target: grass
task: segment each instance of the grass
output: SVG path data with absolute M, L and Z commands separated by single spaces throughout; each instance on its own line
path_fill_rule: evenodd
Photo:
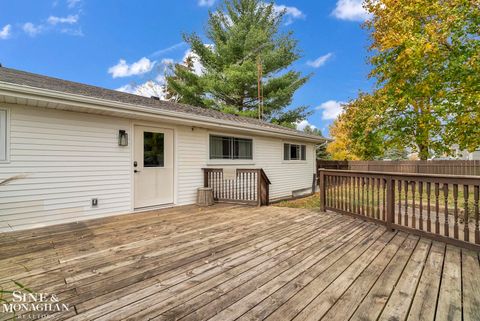
M 295 208 L 318 209 L 320 208 L 319 192 L 313 195 L 293 200 L 286 200 L 273 205 L 275 206 L 282 207 Z M 458 195 L 458 202 L 459 218 L 463 220 L 464 212 L 464 207 L 463 188 L 459 186 Z M 471 186 L 469 192 L 468 204 L 470 221 L 474 220 L 474 207 L 473 186 Z M 420 202 L 420 196 L 417 188 L 414 198 L 411 190 L 409 187 L 408 198 L 408 205 L 410 209 L 413 204 L 413 200 L 415 197 L 415 207 L 418 209 Z M 452 188 L 450 186 L 448 196 L 448 204 L 449 214 L 453 216 L 454 201 Z M 444 212 L 444 202 L 445 198 L 442 190 L 440 190 L 439 201 L 440 211 Z M 376 193 L 372 203 L 372 197 L 371 190 L 370 188 L 369 199 L 369 206 L 378 206 Z M 432 213 L 435 209 L 435 199 L 434 190 L 432 186 L 431 199 Z M 424 211 L 426 211 L 427 199 L 426 189 L 424 185 L 423 194 L 423 201 Z M 398 190 L 395 191 L 395 211 L 398 207 Z M 402 197 L 401 204 L 402 210 L 404 209 L 405 195 L 402 187 Z M 355 197 L 358 197 L 359 190 L 356 188 L 350 192 L 355 192 Z M 365 199 L 364 201 L 366 206 L 366 188 L 364 194 Z M 352 204 L 360 201 L 359 200 L 351 200 Z M 382 195 L 380 195 L 380 201 L 382 201 Z
M 318 209 L 320 208 L 320 204 L 319 193 L 315 193 L 314 195 L 309 196 L 293 200 L 286 200 L 275 204 L 273 205 L 279 207 L 298 208 L 314 209 Z

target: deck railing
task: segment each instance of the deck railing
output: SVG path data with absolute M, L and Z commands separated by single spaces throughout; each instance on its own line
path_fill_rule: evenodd
M 383 172 L 406 173 L 430 174 L 449 175 L 471 175 L 480 176 L 480 160 L 419 160 L 381 161 L 348 161 L 326 160 L 319 160 L 317 162 L 317 168 L 342 170 L 363 171 Z
M 236 169 L 233 177 L 227 177 L 225 176 L 222 168 L 204 168 L 204 187 L 209 187 L 213 189 L 213 196 L 215 201 L 220 202 L 243 203 L 256 205 L 260 206 L 269 204 L 269 185 L 271 184 L 263 169 Z
M 402 230 L 422 236 L 429 237 L 460 246 L 480 250 L 479 209 L 480 177 L 472 176 L 439 175 L 427 174 L 411 174 L 355 171 L 345 170 L 319 170 L 320 206 L 322 211 L 328 210 L 346 214 L 385 224 L 388 228 Z

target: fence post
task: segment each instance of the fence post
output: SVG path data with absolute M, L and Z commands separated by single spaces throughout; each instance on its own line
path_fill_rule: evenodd
M 395 201 L 395 181 L 390 175 L 386 180 L 387 186 L 386 207 L 386 225 L 388 229 L 393 230 L 392 224 L 394 224 Z
M 320 199 L 320 210 L 321 212 L 325 212 L 326 203 L 325 205 L 326 200 L 325 197 L 326 197 L 326 193 L 325 178 L 324 169 L 319 169 L 319 175 L 320 175 L 319 179 Z

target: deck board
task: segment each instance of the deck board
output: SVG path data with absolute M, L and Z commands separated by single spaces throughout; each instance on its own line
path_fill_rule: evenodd
M 14 286 L 11 280 L 17 281 L 37 292 L 55 293 L 62 302 L 74 307 L 70 311 L 50 315 L 48 320 L 155 320 L 159 321 L 190 320 L 232 321 L 271 320 L 455 320 L 479 320 L 480 263 L 478 253 L 401 232 L 392 232 L 378 225 L 342 215 L 311 210 L 271 207 L 261 208 L 222 204 L 207 208 L 188 206 L 117 216 L 26 231 L 0 234 L 0 286 L 6 289 Z M 0 321 L 7 320 L 11 315 L 0 313 Z

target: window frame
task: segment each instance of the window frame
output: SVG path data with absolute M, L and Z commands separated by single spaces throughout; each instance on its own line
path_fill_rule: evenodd
M 290 142 L 284 141 L 282 147 L 282 161 L 287 163 L 302 162 L 307 162 L 307 146 L 306 144 Z M 291 156 L 292 150 L 292 146 L 297 146 L 297 148 L 298 158 L 292 159 Z M 288 144 L 288 159 L 286 159 L 287 154 L 285 149 Z
M 225 161 L 229 163 L 234 162 L 238 162 L 242 163 L 247 162 L 252 162 L 254 159 L 254 139 L 250 137 L 229 134 L 215 133 L 209 133 L 208 138 L 208 153 L 207 157 L 209 162 L 223 162 Z M 229 158 L 212 158 L 211 151 L 212 143 L 212 137 L 217 137 L 222 139 L 226 138 L 230 139 L 230 144 L 229 148 L 230 148 Z M 240 140 L 246 140 L 251 142 L 251 158 L 234 158 L 235 139 Z
M 6 107 L 2 106 L 0 106 L 0 110 L 6 112 L 5 115 L 5 120 L 6 124 L 5 129 L 5 159 L 0 159 L 0 164 L 5 163 L 10 163 L 10 146 L 11 142 L 10 135 L 10 122 L 11 124 L 10 117 L 10 109 Z

